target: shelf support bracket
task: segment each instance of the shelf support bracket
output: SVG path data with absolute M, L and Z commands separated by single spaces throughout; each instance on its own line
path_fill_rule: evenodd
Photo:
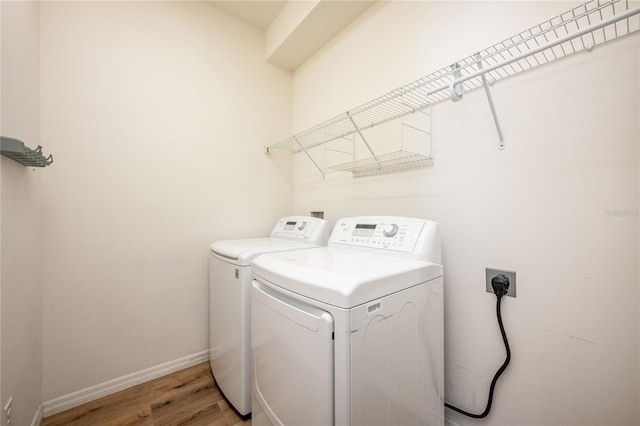
M 356 124 L 351 115 L 347 111 L 347 116 L 352 124 L 354 128 L 360 137 L 370 153 L 374 158 L 376 157 L 372 149 L 365 138 L 360 129 Z
M 485 92 L 491 111 L 495 124 L 499 139 L 499 144 L 498 146 L 500 150 L 504 150 L 505 148 L 504 138 L 498 118 L 494 103 L 492 97 L 487 79 L 485 73 L 482 73 L 481 76 L 482 81 Z M 482 60 L 481 56 L 478 52 L 475 56 L 477 60 L 478 66 L 478 70 L 481 71 L 483 70 Z
M 456 83 L 456 82 L 461 76 L 460 66 L 459 63 L 451 64 L 451 71 L 453 74 L 453 79 L 449 86 L 450 92 L 450 97 L 453 102 L 457 102 L 463 99 L 464 91 L 464 86 L 462 82 Z
M 354 128 L 360 137 L 370 153 L 377 165 L 380 163 L 378 158 L 373 151 L 360 129 L 357 125 L 349 112 L 346 112 L 347 116 L 351 122 Z
M 316 162 L 302 145 L 294 134 L 293 139 L 295 140 L 301 151 L 303 151 L 305 154 L 309 159 L 322 175 L 323 180 L 325 177 L 325 175 L 322 169 Z

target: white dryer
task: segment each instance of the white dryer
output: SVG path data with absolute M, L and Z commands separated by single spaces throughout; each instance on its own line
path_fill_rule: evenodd
M 443 274 L 438 223 L 430 221 L 397 217 L 357 217 L 338 220 L 327 247 L 263 255 L 255 260 L 252 269 L 252 353 L 253 375 L 252 386 L 252 425 L 444 425 L 443 338 Z
M 251 413 L 250 321 L 251 262 L 258 256 L 264 253 L 306 249 L 326 245 L 330 232 L 330 228 L 327 220 L 312 217 L 297 216 L 281 218 L 276 224 L 269 238 L 225 240 L 218 241 L 210 245 L 210 362 L 213 375 L 218 386 L 237 411 L 242 415 Z

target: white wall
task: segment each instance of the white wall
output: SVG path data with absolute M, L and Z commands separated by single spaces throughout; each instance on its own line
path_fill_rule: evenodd
M 291 74 L 264 62 L 264 37 L 260 31 L 233 19 L 203 2 L 43 2 L 41 9 L 41 63 L 42 137 L 56 159 L 42 183 L 43 197 L 43 401 L 47 401 L 96 384 L 208 349 L 208 244 L 219 239 L 267 235 L 278 217 L 292 213 L 292 187 L 278 166 L 263 154 L 262 146 L 286 136 L 291 130 Z
M 3 408 L 9 398 L 13 397 L 12 422 L 17 425 L 30 424 L 37 414 L 40 403 L 42 328 L 42 316 L 40 270 L 40 212 L 41 178 L 46 171 L 26 167 L 4 156 L 0 156 L 1 215 L 1 248 L 0 285 L 1 337 L 0 400 Z M 4 136 L 18 138 L 32 149 L 40 144 L 39 115 L 39 5 L 35 2 L 4 2 L 0 3 L 1 23 L 1 106 L 0 133 Z M 3 414 L 2 425 L 7 421 Z
M 498 151 L 496 131 L 483 92 L 468 93 L 462 102 L 441 104 L 432 108 L 434 166 L 424 169 L 357 179 L 341 174 L 320 175 L 302 154 L 295 157 L 294 207 L 297 214 L 323 208 L 331 221 L 347 215 L 382 214 L 424 217 L 441 222 L 445 273 L 445 388 L 447 401 L 470 411 L 481 412 L 485 406 L 490 380 L 505 356 L 495 317 L 495 297 L 485 292 L 484 267 L 516 270 L 518 297 L 503 300 L 503 315 L 513 354 L 511 365 L 500 380 L 487 424 L 531 425 L 584 424 L 639 424 L 639 270 L 639 193 L 640 41 L 637 35 L 494 85 L 492 91 L 508 148 Z M 294 73 L 294 131 L 300 131 L 416 79 L 575 6 L 575 2 L 393 2 L 375 4 L 352 25 Z M 477 423 L 447 410 L 448 420 L 463 425 Z M 399 140 L 388 142 L 398 149 Z

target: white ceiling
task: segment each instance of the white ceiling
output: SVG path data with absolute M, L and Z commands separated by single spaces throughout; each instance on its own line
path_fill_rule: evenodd
M 205 0 L 211 5 L 224 12 L 265 32 L 265 59 L 269 62 L 287 69 L 294 70 L 345 28 L 375 2 L 374 0 Z
M 207 0 L 207 3 L 226 13 L 263 31 L 266 31 L 288 1 L 284 0 Z

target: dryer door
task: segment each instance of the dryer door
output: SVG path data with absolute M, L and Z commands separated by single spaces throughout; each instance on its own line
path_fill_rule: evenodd
M 329 425 L 334 423 L 333 340 L 333 318 L 329 313 L 296 300 L 278 292 L 268 285 L 254 280 L 252 284 L 252 354 L 253 360 L 252 399 L 252 425 Z

